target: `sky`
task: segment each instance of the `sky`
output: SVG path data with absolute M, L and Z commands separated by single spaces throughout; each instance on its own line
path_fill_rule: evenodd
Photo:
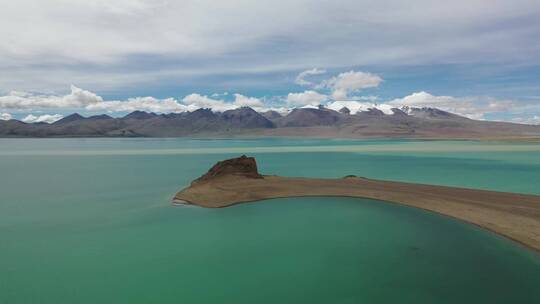
M 536 0 L 456 0 L 452 1 L 416 0 L 403 1 L 387 0 L 324 1 L 320 0 L 254 1 L 208 0 L 2 0 L 0 4 L 0 119 L 22 119 L 28 122 L 52 122 L 73 112 L 89 115 L 106 113 L 112 116 L 121 116 L 134 110 L 152 111 L 161 113 L 191 111 L 205 106 L 220 111 L 247 105 L 261 111 L 272 109 L 284 112 L 291 108 L 324 104 L 330 107 L 345 105 L 358 109 L 374 104 L 384 107 L 436 107 L 473 118 L 540 124 L 540 2 Z

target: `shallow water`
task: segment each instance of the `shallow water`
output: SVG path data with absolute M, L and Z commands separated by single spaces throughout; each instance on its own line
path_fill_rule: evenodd
M 122 139 L 0 139 L 0 303 L 359 303 L 540 303 L 540 256 L 507 240 L 475 227 L 441 216 L 412 208 L 370 200 L 338 198 L 310 198 L 280 199 L 222 209 L 205 209 L 193 207 L 171 207 L 170 200 L 175 192 L 206 171 L 215 161 L 245 153 L 256 156 L 262 173 L 292 176 L 339 177 L 350 174 L 374 178 L 540 194 L 540 145 L 524 143 L 507 144 L 458 141 L 335 140 L 260 139 L 254 140 Z

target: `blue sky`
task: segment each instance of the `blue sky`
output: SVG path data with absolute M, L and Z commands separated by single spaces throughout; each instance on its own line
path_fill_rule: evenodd
M 184 111 L 202 107 L 211 107 L 218 111 L 247 104 L 261 110 L 273 109 L 284 110 L 294 107 L 341 101 L 414 106 L 431 106 L 454 111 L 472 118 L 503 120 L 526 123 L 540 123 L 540 5 L 539 1 L 519 0 L 457 0 L 450 3 L 424 0 L 396 1 L 392 0 L 324 1 L 291 0 L 287 1 L 218 1 L 114 0 L 110 1 L 48 0 L 5 0 L 0 11 L 0 119 L 27 118 L 53 120 L 73 112 L 89 115 L 104 113 L 119 116 L 136 109 L 159 112 Z M 297 78 L 300 73 L 314 70 L 319 72 L 306 74 L 306 83 L 299 84 Z

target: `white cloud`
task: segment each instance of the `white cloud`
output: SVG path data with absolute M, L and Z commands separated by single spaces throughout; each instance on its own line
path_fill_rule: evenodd
M 261 99 L 240 94 L 234 94 L 234 100 L 230 102 L 195 93 L 185 96 L 180 102 L 174 98 L 167 98 L 161 99 L 150 96 L 144 97 L 135 97 L 124 100 L 110 100 L 106 101 L 100 96 L 92 92 L 71 85 L 71 93 L 64 95 L 40 94 L 16 91 L 13 91 L 4 96 L 0 96 L 0 109 L 7 109 L 19 111 L 38 110 L 54 108 L 67 110 L 84 109 L 93 112 L 129 112 L 137 110 L 150 112 L 165 113 L 191 111 L 201 108 L 210 108 L 215 111 L 224 111 L 244 106 L 248 106 L 258 110 L 265 110 L 264 103 Z M 227 93 L 213 95 L 216 96 L 227 96 Z
M 201 108 L 209 108 L 217 112 L 221 112 L 237 108 L 237 106 L 219 99 L 212 99 L 205 95 L 202 95 L 197 93 L 193 93 L 184 97 L 181 101 L 187 106 L 189 111 L 192 111 Z
M 113 78 L 116 86 L 137 83 L 149 85 L 168 80 L 178 84 L 179 75 L 172 80 L 169 73 L 187 71 L 183 79 L 192 79 L 194 75 L 230 74 L 247 69 L 266 71 L 272 67 L 291 70 L 315 66 L 339 67 L 347 65 L 392 64 L 523 62 L 538 65 L 540 42 L 537 38 L 540 30 L 538 18 L 540 7 L 535 0 L 502 1 L 484 0 L 456 0 L 442 6 L 436 1 L 419 0 L 403 1 L 383 0 L 379 1 L 351 0 L 340 1 L 340 10 L 333 1 L 301 0 L 220 1 L 210 0 L 157 1 L 153 0 L 75 0 L 54 2 L 39 0 L 3 0 L 0 12 L 0 87 L 7 88 L 56 89 L 68 79 L 76 80 L 81 86 L 110 87 Z M 141 56 L 152 59 L 151 64 L 146 60 L 140 60 Z M 498 47 L 485 48 L 486 44 Z
M 378 99 L 379 101 L 379 97 L 374 95 L 370 95 L 366 96 L 352 96 L 351 95 L 350 100 L 359 100 L 368 101 L 372 103 L 375 103 Z
M 192 111 L 202 108 L 210 108 L 214 111 L 221 112 L 245 106 L 251 107 L 257 111 L 262 112 L 270 110 L 276 110 L 281 113 L 285 113 L 291 107 L 317 106 L 331 99 L 326 95 L 313 90 L 296 93 L 289 93 L 286 97 L 284 105 L 282 97 L 273 96 L 268 99 L 263 99 L 251 97 L 236 93 L 233 100 L 226 101 L 218 96 L 225 98 L 225 94 L 213 95 L 218 97 L 212 97 L 196 93 L 190 94 L 179 100 L 174 98 L 136 97 L 125 100 L 105 100 L 100 96 L 94 93 L 71 85 L 71 92 L 65 95 L 49 94 L 42 94 L 14 91 L 4 96 L 0 96 L 0 110 L 7 109 L 5 113 L 1 114 L 2 119 L 9 119 L 8 112 L 16 111 L 28 113 L 33 110 L 54 109 L 60 109 L 66 111 L 82 109 L 92 112 L 129 112 L 137 110 L 160 113 L 164 113 Z M 484 96 L 468 97 L 436 96 L 423 91 L 383 103 L 374 103 L 379 98 L 375 96 L 352 96 L 347 100 L 332 100 L 328 107 L 338 110 L 345 106 L 350 109 L 353 114 L 359 111 L 365 111 L 371 108 L 376 108 L 387 114 L 392 114 L 391 108 L 404 106 L 419 107 L 432 107 L 458 114 L 475 119 L 485 119 L 487 114 L 508 113 L 507 120 L 518 119 L 525 117 L 530 120 L 533 115 L 538 115 L 538 105 L 519 104 L 511 100 L 502 100 Z M 375 85 L 378 81 L 363 81 L 372 77 L 364 75 L 358 78 L 358 73 L 372 75 L 368 73 L 356 72 L 346 72 L 335 77 L 326 83 L 337 88 L 345 88 L 353 92 L 356 88 Z M 52 121 L 59 116 L 36 115 L 24 117 L 29 121 Z M 487 118 L 502 117 L 499 115 L 487 115 Z
M 241 107 L 250 107 L 258 111 L 265 111 L 271 109 L 266 107 L 264 103 L 261 99 L 253 97 L 249 97 L 238 93 L 234 94 L 234 99 L 232 102 L 228 102 L 221 99 L 216 99 L 208 97 L 208 96 L 195 93 L 183 97 L 182 101 L 187 107 L 189 111 L 192 111 L 201 108 L 209 108 L 217 112 L 223 112 L 229 110 L 235 109 Z
M 396 107 L 404 106 L 417 107 L 431 107 L 462 115 L 474 119 L 482 119 L 485 114 L 503 112 L 512 109 L 516 104 L 510 100 L 500 100 L 490 97 L 464 97 L 442 96 L 435 96 L 426 92 L 422 91 L 401 98 L 392 100 L 386 103 Z
M 7 113 L 0 113 L 0 120 L 11 120 L 13 118 L 11 114 Z
M 264 107 L 264 103 L 258 98 L 253 97 L 249 97 L 239 94 L 234 94 L 235 97 L 234 104 L 235 105 L 239 107 L 245 107 L 260 108 Z
M 309 105 L 316 106 L 327 100 L 328 98 L 327 96 L 312 90 L 307 90 L 302 93 L 289 93 L 286 100 L 289 105 L 294 106 L 302 106 Z
M 150 112 L 160 113 L 183 112 L 189 108 L 185 105 L 181 104 L 174 98 L 159 99 L 152 97 L 136 97 L 134 98 L 130 98 L 124 101 L 104 101 L 86 106 L 86 109 L 90 111 L 124 112 L 131 112 L 136 110 Z
M 67 105 L 71 106 L 83 106 L 98 103 L 103 101 L 103 98 L 94 93 L 77 87 L 71 84 L 71 93 L 63 97 L 63 99 Z
M 234 102 L 227 102 L 221 99 L 217 99 L 196 93 L 187 95 L 183 98 L 181 103 L 173 98 L 159 99 L 152 97 L 142 97 L 130 98 L 125 101 L 106 101 L 90 105 L 86 107 L 87 110 L 92 111 L 125 112 L 129 112 L 137 110 L 150 112 L 163 113 L 193 111 L 202 108 L 209 108 L 217 112 L 222 112 L 240 107 L 247 106 L 257 109 L 264 109 L 264 104 L 260 99 L 239 94 L 234 94 L 235 98 Z M 215 94 L 214 96 L 219 96 L 219 94 Z
M 187 110 L 187 106 L 179 103 L 173 98 L 159 99 L 152 97 L 135 97 L 122 101 L 118 100 L 106 101 L 100 96 L 87 90 L 71 85 L 71 90 L 69 94 L 63 95 L 39 94 L 16 91 L 12 91 L 8 95 L 0 96 L 0 109 L 8 109 L 20 111 L 26 110 L 59 109 L 85 109 L 89 111 L 128 112 L 138 110 L 153 112 L 181 112 Z
M 383 80 L 380 76 L 371 73 L 365 72 L 358 72 L 351 70 L 351 71 L 342 73 L 336 76 L 322 82 L 318 87 L 323 88 L 328 88 L 332 90 L 332 98 L 336 100 L 344 99 L 348 99 L 350 93 L 359 91 L 360 90 L 368 88 L 378 87 Z
M 63 118 L 63 115 L 57 114 L 47 114 L 36 116 L 35 116 L 31 114 L 28 115 L 22 119 L 23 122 L 30 123 L 40 123 L 38 122 L 52 123 L 59 120 Z
M 527 124 L 540 125 L 540 116 L 536 115 L 535 116 L 529 117 L 515 117 L 510 120 L 513 122 L 523 124 Z
M 314 85 L 314 83 L 305 79 L 306 77 L 314 75 L 318 75 L 325 74 L 326 70 L 323 69 L 313 68 L 314 69 L 306 70 L 298 74 L 295 80 L 295 83 L 299 85 L 306 86 Z
M 0 96 L 0 109 L 26 110 L 56 108 L 80 108 L 89 105 L 103 102 L 102 98 L 94 93 L 84 90 L 73 85 L 71 85 L 71 93 L 63 96 L 54 95 L 36 94 L 27 92 L 15 91 L 11 91 L 8 95 Z

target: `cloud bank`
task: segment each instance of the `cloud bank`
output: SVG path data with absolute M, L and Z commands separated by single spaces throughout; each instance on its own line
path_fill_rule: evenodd
M 13 118 L 13 116 L 11 114 L 7 113 L 0 113 L 0 120 L 9 120 Z
M 309 105 L 316 106 L 321 104 L 328 99 L 328 96 L 319 93 L 311 90 L 308 90 L 301 93 L 288 93 L 286 100 L 288 105 L 293 106 L 304 106 Z
M 344 99 L 348 99 L 350 93 L 357 92 L 363 89 L 378 87 L 383 80 L 380 76 L 374 74 L 358 71 L 360 72 L 352 71 L 343 73 L 324 81 L 317 86 L 320 88 L 328 88 L 332 90 L 332 98 L 336 100 Z
M 221 112 L 247 106 L 261 112 L 272 110 L 284 113 L 295 107 L 315 107 L 322 104 L 337 111 L 346 106 L 353 114 L 375 108 L 389 115 L 393 114 L 392 108 L 409 107 L 433 107 L 475 119 L 485 119 L 487 115 L 501 113 L 513 113 L 505 120 L 516 121 L 535 121 L 530 114 L 539 110 L 530 106 L 521 106 L 513 100 L 482 96 L 458 97 L 441 95 L 437 96 L 424 91 L 415 92 L 404 97 L 380 102 L 378 96 L 368 95 L 357 95 L 368 89 L 378 88 L 383 81 L 382 77 L 372 73 L 352 70 L 338 74 L 316 83 L 305 80 L 307 76 L 325 74 L 324 70 L 312 69 L 299 73 L 295 81 L 314 89 L 298 92 L 292 92 L 284 96 L 275 96 L 268 98 L 258 98 L 237 93 L 231 94 L 226 93 L 207 95 L 192 93 L 180 98 L 133 97 L 122 100 L 106 100 L 96 93 L 71 85 L 69 94 L 64 95 L 35 93 L 19 91 L 12 91 L 0 98 L 0 108 L 4 120 L 12 117 L 12 112 L 29 114 L 23 120 L 27 122 L 52 122 L 61 118 L 61 114 L 41 114 L 27 113 L 36 111 L 40 112 L 50 109 L 69 111 L 105 112 L 110 113 L 141 111 L 160 113 L 176 113 L 196 110 L 200 108 L 209 108 L 217 112 Z
M 539 64 L 540 6 L 537 1 L 526 0 L 504 1 L 482 0 L 455 0 L 441 5 L 438 1 L 422 0 L 398 1 L 343 0 L 339 2 L 339 10 L 334 2 L 321 0 L 269 0 L 251 1 L 229 0 L 218 1 L 210 0 L 158 1 L 153 0 L 61 1 L 55 4 L 41 0 L 3 0 L 0 12 L 0 88 L 48 91 L 61 89 L 67 81 L 98 90 L 124 88 L 140 84 L 152 87 L 165 81 L 176 83 L 206 75 L 262 74 L 274 71 L 291 71 L 321 66 L 336 68 L 347 66 L 474 63 Z M 306 78 L 301 77 L 298 82 L 303 85 Z M 227 83 L 227 76 L 218 80 Z
M 71 85 L 71 93 L 63 96 L 36 94 L 27 92 L 15 91 L 11 91 L 8 95 L 0 96 L 0 109 L 26 110 L 30 110 L 48 108 L 79 108 L 103 102 L 102 98 L 94 93 L 84 90 L 73 85 Z
M 48 123 L 52 123 L 57 121 L 63 118 L 63 115 L 57 114 L 50 115 L 50 114 L 41 115 L 37 116 L 30 114 L 28 115 L 22 119 L 23 122 L 30 123 L 42 123 L 40 122 Z
M 389 101 L 387 104 L 398 107 L 402 106 L 417 107 L 432 107 L 458 114 L 475 119 L 482 119 L 486 114 L 502 112 L 508 111 L 516 107 L 515 101 L 507 100 L 500 100 L 489 97 L 463 97 L 441 96 L 435 96 L 423 91 L 421 92 L 417 92 L 407 96 Z

